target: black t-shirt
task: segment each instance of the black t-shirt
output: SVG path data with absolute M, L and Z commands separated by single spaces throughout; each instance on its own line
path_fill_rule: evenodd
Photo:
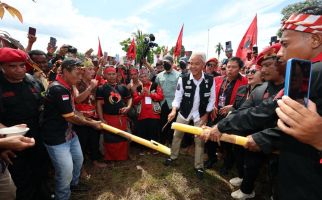
M 39 132 L 39 116 L 42 103 L 42 99 L 41 94 L 43 88 L 41 87 L 40 83 L 35 80 L 31 75 L 27 74 L 23 81 L 18 83 L 11 83 L 7 81 L 4 77 L 2 73 L 0 73 L 0 118 L 2 123 L 6 126 L 11 126 L 24 123 L 27 124 L 30 130 L 26 135 L 27 136 L 35 137 L 37 139 Z
M 63 143 L 67 141 L 71 137 L 72 137 L 74 133 L 72 129 L 72 124 L 66 121 L 63 116 L 74 115 L 74 109 L 73 98 L 71 94 L 71 91 L 57 82 L 53 82 L 53 83 L 48 89 L 46 93 L 44 105 L 44 122 L 42 127 L 44 138 L 44 142 L 48 145 L 58 145 Z
M 103 111 L 104 114 L 116 115 L 120 114 L 120 109 L 126 106 L 125 101 L 127 99 L 131 97 L 131 93 L 130 92 L 126 87 L 125 85 L 117 85 L 113 86 L 106 83 L 98 88 L 96 92 L 96 96 L 97 100 L 104 100 Z

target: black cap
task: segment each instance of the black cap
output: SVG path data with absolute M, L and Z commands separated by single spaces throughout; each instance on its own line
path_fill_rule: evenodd
M 181 57 L 179 60 L 179 62 L 184 62 L 186 65 L 188 63 L 188 59 L 185 57 Z
M 77 59 L 66 59 L 62 62 L 61 67 L 62 71 L 64 69 L 68 69 L 69 71 L 74 70 L 72 69 L 82 64 L 82 61 Z

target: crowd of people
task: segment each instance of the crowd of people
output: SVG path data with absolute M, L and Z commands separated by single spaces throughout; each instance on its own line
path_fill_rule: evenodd
M 272 43 L 258 54 L 253 52 L 244 63 L 243 58 L 234 57 L 232 48 L 225 48 L 226 57 L 222 62 L 214 58 L 207 59 L 203 52 L 193 52 L 190 58 L 182 57 L 177 61 L 170 55 L 166 55 L 153 65 L 142 59 L 143 66 L 123 65 L 110 65 L 105 58 L 91 55 L 91 51 L 86 52 L 83 59 L 77 58 L 77 50 L 69 45 L 62 45 L 58 51 L 49 42 L 47 52 L 31 49 L 37 38 L 28 34 L 29 41 L 25 51 L 14 48 L 0 47 L 0 127 L 28 127 L 29 131 L 23 136 L 0 137 L 0 199 L 9 200 L 13 199 L 36 200 L 52 199 L 63 200 L 70 199 L 71 193 L 89 190 L 88 186 L 80 181 L 80 176 L 89 177 L 83 165 L 86 153 L 90 164 L 98 168 L 106 168 L 109 161 L 123 161 L 129 159 L 129 153 L 133 147 L 125 137 L 102 130 L 101 122 L 148 140 L 153 140 L 171 147 L 171 155 L 162 163 L 167 167 L 180 163 L 179 154 L 181 147 L 194 146 L 194 168 L 197 177 L 202 180 L 206 169 L 212 168 L 219 158 L 224 160 L 219 173 L 226 175 L 236 166 L 238 176 L 228 181 L 238 189 L 230 194 L 235 199 L 246 199 L 255 197 L 255 183 L 263 164 L 268 164 L 271 187 L 271 199 L 322 199 L 322 117 L 322 27 L 322 7 L 308 7 L 293 15 L 283 23 L 282 36 L 276 43 Z M 291 58 L 309 60 L 313 63 L 312 70 L 310 101 L 307 107 L 283 95 L 286 61 Z M 170 128 L 173 121 L 203 127 L 204 132 L 201 136 L 195 137 Z M 219 142 L 223 132 L 248 137 L 245 148 L 228 143 Z M 140 146 L 136 146 L 141 156 L 159 153 Z M 48 184 L 51 168 L 54 173 L 55 186 L 53 195 Z

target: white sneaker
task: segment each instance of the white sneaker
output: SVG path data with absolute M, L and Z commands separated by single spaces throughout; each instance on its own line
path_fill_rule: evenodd
M 233 178 L 229 180 L 230 184 L 236 187 L 239 187 L 241 184 L 243 180 L 244 179 L 238 178 L 240 177 L 236 177 L 234 178 Z
M 231 193 L 231 197 L 234 197 L 232 198 L 240 200 L 244 200 L 252 198 L 256 197 L 255 196 L 255 194 L 254 190 L 251 194 L 247 194 L 243 193 L 240 189 L 236 191 Z

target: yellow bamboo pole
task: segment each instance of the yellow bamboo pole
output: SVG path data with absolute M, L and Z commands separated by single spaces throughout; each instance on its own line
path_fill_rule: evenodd
M 106 123 L 101 123 L 102 128 L 105 130 L 114 134 L 116 134 L 122 137 L 124 137 L 134 142 L 138 143 L 142 145 L 160 152 L 170 156 L 171 154 L 171 149 L 166 146 L 161 144 L 157 142 L 152 140 L 150 141 L 147 140 L 134 135 L 121 130 L 109 125 L 105 124 Z
M 204 131 L 201 127 L 197 127 L 179 123 L 175 122 L 173 122 L 171 128 L 173 129 L 184 132 L 200 136 Z M 220 140 L 225 142 L 232 143 L 238 145 L 245 146 L 247 142 L 248 139 L 245 137 L 240 136 L 231 134 L 227 134 L 225 133 L 221 135 Z

